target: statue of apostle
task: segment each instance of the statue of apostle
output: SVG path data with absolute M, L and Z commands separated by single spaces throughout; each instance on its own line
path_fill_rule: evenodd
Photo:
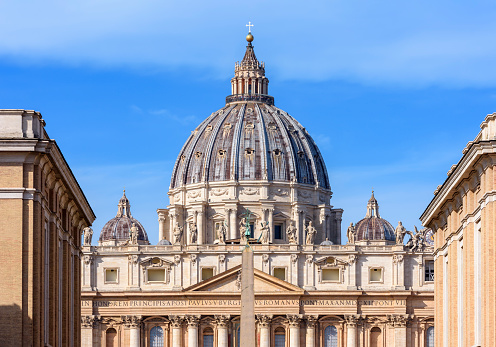
M 183 232 L 183 228 L 181 226 L 180 227 L 178 222 L 176 222 L 176 224 L 173 230 L 174 242 L 174 244 L 180 244 L 182 237 Z
M 402 245 L 403 243 L 404 238 L 407 232 L 406 228 L 403 226 L 401 220 L 400 222 L 399 220 L 398 225 L 395 230 L 395 234 L 396 242 L 397 245 Z
M 130 229 L 130 236 L 131 244 L 135 245 L 138 244 L 138 228 L 135 223 L 132 223 L 132 227 Z
M 289 225 L 286 231 L 289 244 L 297 244 L 298 240 L 297 239 L 297 229 L 294 224 L 294 222 L 295 221 L 291 220 Z
M 227 230 L 225 223 L 222 223 L 220 228 L 219 231 L 219 244 L 225 244 L 226 240 Z
M 315 227 L 313 226 L 312 221 L 309 221 L 309 223 L 307 227 L 305 229 L 307 234 L 306 235 L 306 244 L 309 245 L 313 245 L 315 240 L 315 238 L 317 231 Z
M 92 239 L 93 233 L 93 231 L 91 227 L 87 227 L 83 229 L 84 233 L 84 246 L 91 246 Z
M 347 230 L 347 236 L 349 245 L 350 244 L 354 244 L 356 239 L 356 233 L 355 226 L 351 222 L 350 225 Z
M 270 229 L 268 221 L 265 221 L 265 224 L 263 221 L 261 224 L 262 226 L 261 231 L 261 235 L 260 240 L 262 244 L 269 244 L 269 237 Z
M 192 244 L 196 244 L 197 242 L 198 231 L 197 226 L 195 223 L 191 222 L 190 225 L 190 243 Z

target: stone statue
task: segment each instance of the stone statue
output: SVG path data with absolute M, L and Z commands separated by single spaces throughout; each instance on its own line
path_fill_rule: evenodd
M 196 244 L 197 242 L 198 231 L 197 226 L 195 223 L 190 223 L 190 243 L 192 244 Z
M 225 223 L 222 223 L 220 228 L 219 231 L 219 244 L 225 244 L 226 239 L 227 229 Z
M 294 221 L 292 219 L 286 231 L 289 244 L 297 244 L 298 240 L 297 239 L 297 229 L 294 225 Z
M 350 225 L 347 230 L 347 231 L 348 244 L 354 244 L 356 239 L 356 232 L 355 227 L 352 222 Z
M 410 231 L 411 239 L 407 245 L 408 246 L 410 246 L 412 252 L 419 252 L 423 251 L 424 247 L 424 242 L 425 234 L 424 236 L 425 231 L 423 232 L 419 232 L 416 227 L 415 225 L 414 228 L 415 233 L 414 235 Z
M 93 231 L 91 227 L 87 227 L 83 229 L 84 233 L 84 246 L 91 246 L 92 239 L 93 233 Z
M 130 229 L 130 238 L 131 244 L 135 245 L 138 244 L 138 230 L 139 230 L 135 223 L 132 223 L 132 227 Z
M 240 228 L 240 238 L 243 239 L 245 238 L 246 226 L 246 224 L 247 222 L 245 217 L 242 217 L 239 224 Z
M 402 245 L 403 243 L 404 238 L 407 232 L 406 228 L 403 226 L 401 220 L 400 222 L 399 220 L 398 225 L 395 230 L 396 242 L 397 245 Z
M 307 227 L 305 229 L 307 234 L 306 235 L 306 244 L 309 245 L 313 245 L 315 240 L 315 238 L 317 231 L 315 227 L 313 226 L 312 221 L 309 221 L 309 223 Z
M 180 244 L 181 242 L 183 232 L 183 228 L 181 226 L 180 227 L 178 222 L 176 222 L 176 224 L 173 230 L 174 242 L 174 244 Z
M 270 229 L 269 224 L 266 220 L 264 225 L 263 221 L 261 224 L 262 226 L 261 231 L 261 235 L 260 240 L 262 244 L 269 244 L 269 239 Z

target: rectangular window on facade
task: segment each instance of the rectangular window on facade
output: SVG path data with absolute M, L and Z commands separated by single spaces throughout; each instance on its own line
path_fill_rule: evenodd
M 322 269 L 322 282 L 340 282 L 340 271 L 337 267 L 336 269 Z
M 275 224 L 274 227 L 274 239 L 278 240 L 282 240 L 283 238 L 282 229 L 282 224 Z
M 212 268 L 202 268 L 201 273 L 201 275 L 202 281 L 206 280 L 214 276 L 214 269 Z
M 105 283 L 118 283 L 118 269 L 116 268 L 109 268 L 105 269 Z
M 165 269 L 148 269 L 147 272 L 148 278 L 148 282 L 165 282 Z
M 432 260 L 428 260 L 426 261 L 425 262 L 425 282 L 433 282 L 434 280 L 434 261 Z
M 274 276 L 275 277 L 281 280 L 286 281 L 286 269 L 284 268 L 274 268 L 273 272 Z
M 251 223 L 250 226 L 250 238 L 254 238 L 254 223 Z
M 383 281 L 382 276 L 382 268 L 370 268 L 369 273 L 369 282 L 381 282 Z

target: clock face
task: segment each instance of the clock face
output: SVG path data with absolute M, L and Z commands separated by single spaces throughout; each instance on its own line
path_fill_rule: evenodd
M 434 246 L 434 234 L 432 230 L 433 229 L 428 229 L 425 235 L 425 240 L 426 244 L 430 246 Z

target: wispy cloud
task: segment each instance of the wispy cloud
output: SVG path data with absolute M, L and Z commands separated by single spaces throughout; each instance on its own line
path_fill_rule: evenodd
M 162 117 L 172 121 L 177 122 L 185 126 L 195 126 L 201 121 L 198 117 L 193 115 L 185 116 L 180 116 L 174 113 L 173 113 L 166 109 L 144 110 L 140 107 L 135 105 L 131 105 L 131 109 L 134 113 L 141 114 L 146 114 L 159 117 Z

